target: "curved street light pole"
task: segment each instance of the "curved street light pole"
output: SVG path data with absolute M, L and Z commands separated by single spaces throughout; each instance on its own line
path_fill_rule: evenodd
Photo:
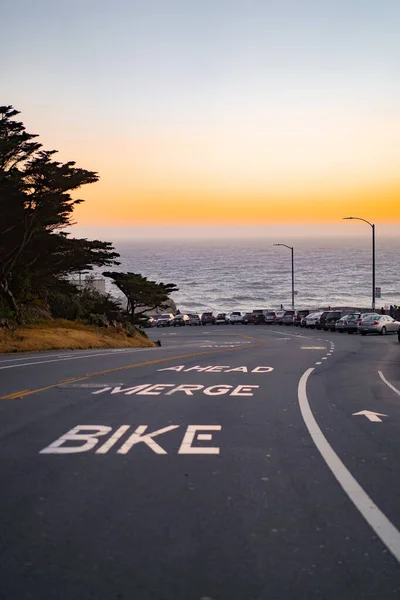
M 364 222 L 371 226 L 372 230 L 372 310 L 375 311 L 375 302 L 376 298 L 375 297 L 376 293 L 375 280 L 375 224 L 372 223 L 365 219 L 357 217 L 351 217 L 346 217 L 342 219 L 347 220 L 359 220 Z
M 275 246 L 283 246 L 291 250 L 291 261 L 292 281 L 292 310 L 294 310 L 295 303 L 294 302 L 294 295 L 295 297 L 294 290 L 294 247 L 292 247 L 288 245 L 280 243 L 272 244 Z

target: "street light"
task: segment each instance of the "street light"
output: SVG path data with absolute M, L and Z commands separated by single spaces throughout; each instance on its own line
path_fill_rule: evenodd
M 291 250 L 291 259 L 292 279 L 292 310 L 294 310 L 294 294 L 295 296 L 294 289 L 294 248 L 288 245 L 280 243 L 272 244 L 275 246 L 283 246 Z
M 345 220 L 359 220 L 364 222 L 371 226 L 372 230 L 372 310 L 375 311 L 375 296 L 376 292 L 375 283 L 375 224 L 373 224 L 367 220 L 360 218 L 351 216 L 343 218 Z

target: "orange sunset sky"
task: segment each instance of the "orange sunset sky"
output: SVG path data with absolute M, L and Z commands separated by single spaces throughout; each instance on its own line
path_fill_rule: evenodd
M 18 108 L 29 132 L 38 132 L 45 147 L 59 149 L 59 160 L 75 160 L 79 166 L 100 172 L 100 182 L 79 191 L 86 202 L 76 209 L 77 228 L 84 233 L 111 228 L 113 232 L 152 227 L 157 237 L 157 226 L 237 226 L 298 224 L 320 232 L 321 225 L 336 224 L 349 213 L 392 226 L 400 222 L 400 86 L 398 74 L 400 3 L 388 0 L 379 3 L 336 1 L 218 1 L 192 2 L 151 0 L 147 2 L 73 0 L 67 7 L 42 0 L 35 4 L 18 0 L 7 10 L 7 36 L 22 25 L 16 17 L 23 4 L 27 17 L 18 36 L 23 40 L 2 77 L 3 100 Z M 342 231 L 355 233 L 354 225 L 341 223 Z M 30 45 L 28 31 L 35 31 L 35 45 Z

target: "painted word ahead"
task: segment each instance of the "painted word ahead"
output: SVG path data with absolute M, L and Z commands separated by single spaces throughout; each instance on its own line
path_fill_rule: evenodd
M 209 366 L 197 366 L 187 367 L 184 365 L 178 365 L 159 369 L 157 370 L 159 371 L 193 372 L 221 373 L 233 373 L 237 372 L 242 373 L 271 373 L 274 369 L 273 367 L 265 366 L 259 366 L 252 369 L 245 366 L 241 366 L 233 367 L 225 365 Z
M 154 431 L 148 431 L 148 425 L 141 425 L 132 430 L 131 425 L 122 425 L 113 431 L 111 426 L 97 425 L 78 425 L 41 450 L 39 454 L 73 454 L 91 451 L 96 448 L 95 453 L 100 455 L 107 454 L 113 447 L 116 454 L 125 455 L 135 446 L 144 445 L 155 454 L 164 455 L 168 453 L 160 444 L 160 436 L 179 428 L 179 425 L 170 425 Z M 223 428 L 219 425 L 189 425 L 186 430 L 177 454 L 220 454 L 220 448 L 215 446 L 206 446 L 198 444 L 202 442 L 211 442 L 213 438 L 213 432 L 219 432 Z

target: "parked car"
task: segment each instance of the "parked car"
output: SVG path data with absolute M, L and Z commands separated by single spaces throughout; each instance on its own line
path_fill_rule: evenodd
M 180 314 L 181 315 L 176 315 L 173 320 L 172 324 L 174 327 L 177 326 L 184 326 L 188 324 L 189 322 L 189 316 Z
M 286 310 L 282 318 L 282 323 L 279 324 L 292 325 L 294 321 L 295 311 L 293 310 Z
M 305 327 L 308 328 L 312 329 L 316 328 L 316 324 L 318 323 L 320 318 L 322 314 L 322 312 L 316 312 L 308 315 L 305 319 Z
M 255 309 L 251 312 L 254 316 L 254 324 L 264 324 L 265 322 L 265 315 L 267 311 L 266 311 L 262 309 Z
M 201 317 L 201 321 L 203 326 L 207 325 L 208 324 L 214 325 L 215 323 L 215 317 L 213 313 L 211 312 L 204 312 Z
M 319 330 L 324 329 L 326 319 L 330 311 L 323 311 L 320 315 L 319 319 L 318 320 L 315 324 L 315 327 Z
M 296 311 L 294 316 L 293 323 L 296 326 L 301 326 L 301 320 L 311 313 L 310 312 L 309 310 L 299 310 L 297 311 Z
M 370 333 L 374 333 L 382 335 L 389 333 L 398 333 L 400 326 L 400 322 L 395 320 L 388 315 L 378 315 L 372 314 L 364 318 L 358 326 L 359 333 L 364 336 Z
M 243 322 L 244 313 L 240 311 L 233 311 L 230 315 L 230 324 L 234 325 L 237 324 L 242 324 Z
M 217 325 L 224 324 L 224 325 L 228 323 L 227 322 L 226 313 L 218 313 L 215 320 L 215 324 Z
M 274 311 L 267 311 L 265 315 L 265 322 L 268 326 L 269 325 L 276 323 L 278 318 L 277 313 Z
M 343 316 L 338 320 L 336 321 L 335 326 L 335 330 L 341 333 L 346 332 L 349 334 L 352 334 L 357 331 L 358 324 L 356 320 L 360 317 L 360 313 L 350 313 Z
M 157 323 L 156 319 L 150 316 L 143 315 L 143 316 L 139 318 L 139 323 L 138 321 L 139 326 L 145 328 L 149 328 L 154 327 Z
M 243 324 L 254 324 L 255 322 L 255 315 L 252 313 L 248 312 L 244 314 L 242 321 Z
M 201 320 L 200 316 L 197 314 L 190 314 L 189 316 L 189 320 L 188 324 L 191 326 L 201 326 L 202 323 Z
M 371 312 L 367 312 L 369 313 L 364 313 L 360 314 L 360 315 L 357 319 L 357 325 L 361 323 L 363 319 L 364 319 L 369 316 L 374 315 L 379 316 L 379 314 L 377 313 Z
M 157 322 L 157 327 L 168 327 L 172 324 L 174 317 L 175 316 L 171 313 L 166 313 L 168 314 L 162 314 L 158 317 Z
M 324 330 L 326 331 L 331 330 L 329 331 L 335 332 L 335 323 L 346 313 L 343 311 L 330 311 L 326 317 L 325 319 Z
M 282 320 L 285 313 L 285 310 L 278 310 L 277 312 L 276 310 L 277 319 L 276 317 L 276 322 L 281 325 L 282 325 Z

